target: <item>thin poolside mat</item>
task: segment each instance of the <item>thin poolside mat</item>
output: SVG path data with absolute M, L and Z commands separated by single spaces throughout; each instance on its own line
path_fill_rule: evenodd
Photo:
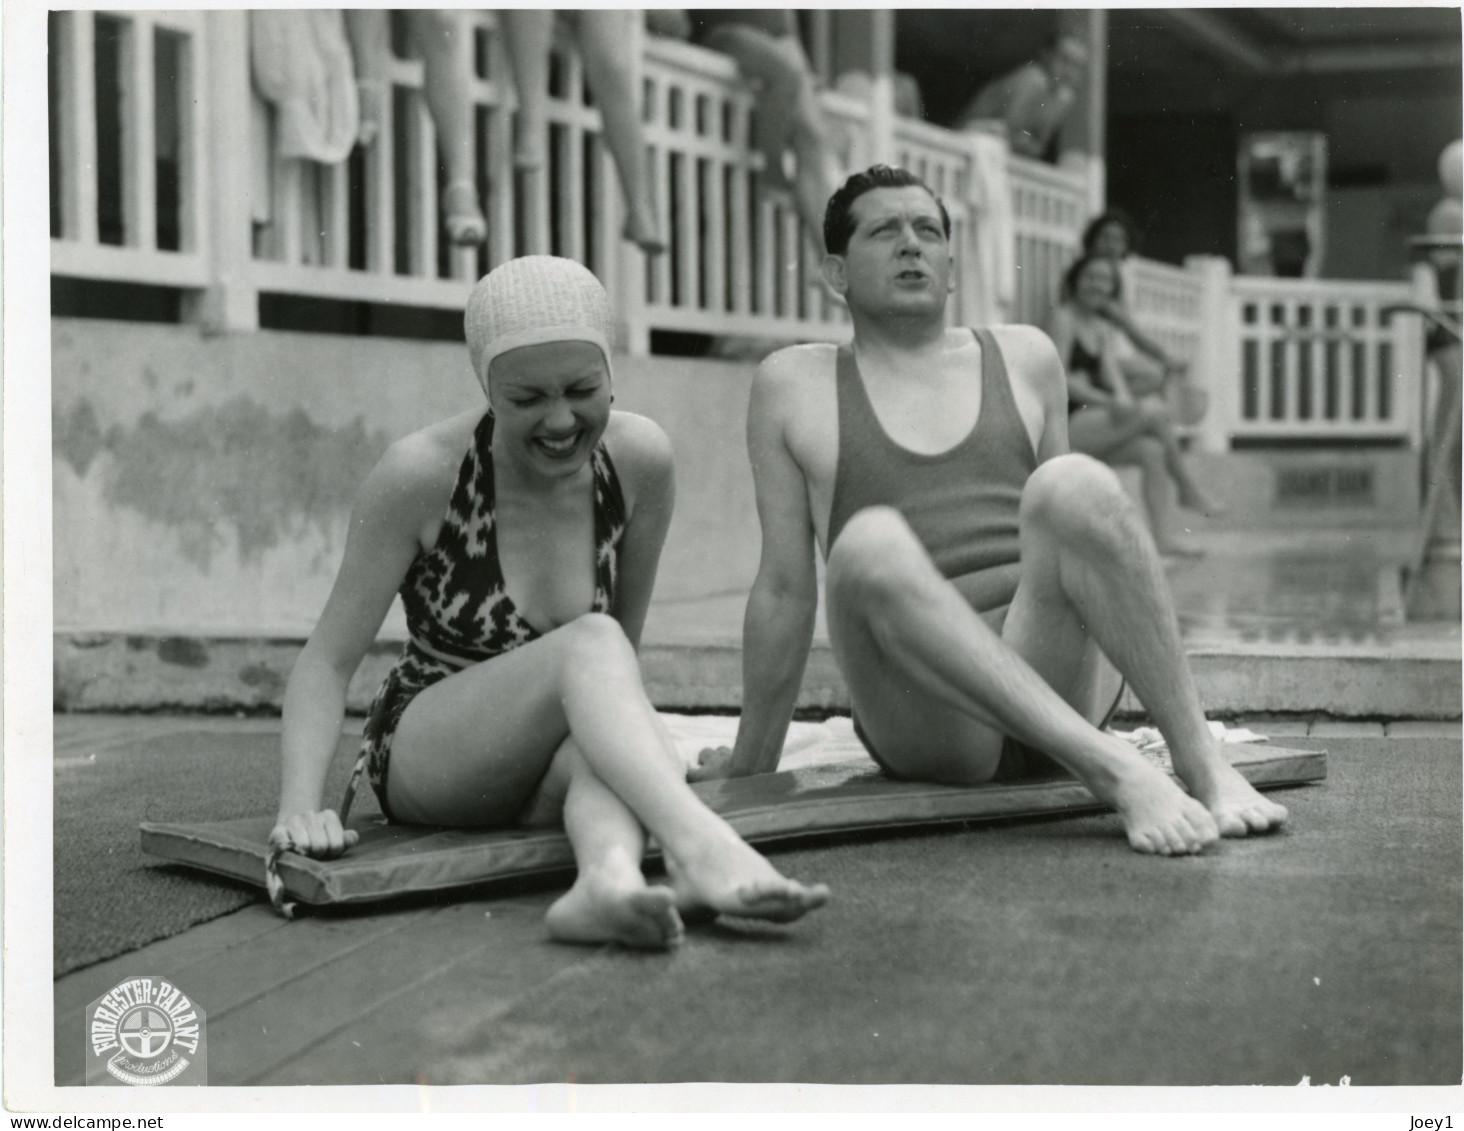
M 754 843 L 805 840 L 864 830 L 884 830 L 1091 812 L 1105 808 L 1086 788 L 1071 778 L 1018 784 L 959 787 L 897 781 L 879 772 L 856 750 L 841 747 L 832 760 L 816 761 L 824 748 L 817 740 L 791 760 L 795 768 L 757 777 L 700 784 L 694 788 L 746 839 Z M 367 902 L 469 886 L 495 880 L 560 872 L 574 864 L 569 842 L 560 830 L 498 830 L 485 832 L 392 825 L 377 816 L 360 815 L 350 821 L 361 841 L 345 856 L 325 862 L 286 852 L 278 868 L 287 898 L 314 905 Z M 143 823 L 140 844 L 148 854 L 263 887 L 271 817 L 199 823 Z M 1222 749 L 1245 777 L 1260 788 L 1319 781 L 1326 776 L 1326 753 L 1234 744 Z

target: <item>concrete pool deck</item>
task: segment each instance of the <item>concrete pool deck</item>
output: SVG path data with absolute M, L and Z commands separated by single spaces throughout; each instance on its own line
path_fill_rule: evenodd
M 505 884 L 452 899 L 308 914 L 286 923 L 251 893 L 226 890 L 243 908 L 63 976 L 54 983 L 56 1085 L 81 1083 L 84 1006 L 126 976 L 170 977 L 207 1010 L 211 1084 L 296 1084 L 752 1081 L 1156 1085 L 1337 1083 L 1457 1085 L 1461 1073 L 1459 725 L 1446 723 L 1251 722 L 1291 746 L 1328 751 L 1328 780 L 1274 794 L 1293 814 L 1287 831 L 1274 837 L 1226 842 L 1199 858 L 1166 861 L 1129 852 L 1113 816 L 1074 817 L 834 842 L 773 853 L 784 872 L 832 886 L 830 906 L 788 928 L 727 921 L 692 929 L 682 949 L 666 956 L 558 946 L 546 938 L 541 917 L 563 883 Z M 273 760 L 271 720 L 57 719 L 58 752 L 89 750 L 126 773 L 193 751 L 193 804 L 202 806 L 240 761 Z M 159 914 L 176 894 L 174 868 L 139 862 L 135 882 L 151 887 Z M 57 767 L 58 814 L 72 788 Z

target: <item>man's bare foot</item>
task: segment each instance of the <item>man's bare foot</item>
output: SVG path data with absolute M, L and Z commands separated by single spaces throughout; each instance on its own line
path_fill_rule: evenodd
M 692 916 L 709 910 L 716 913 L 783 922 L 794 920 L 826 903 L 829 889 L 823 884 L 807 886 L 782 876 L 766 859 L 728 830 L 728 835 L 676 857 L 667 849 L 664 862 L 680 909 Z
M 1166 774 L 1146 762 L 1127 769 L 1112 795 L 1104 799 L 1114 805 L 1123 821 L 1130 846 L 1137 852 L 1167 855 L 1198 854 L 1219 838 L 1219 830 L 1208 809 L 1198 801 L 1184 793 Z
M 1176 764 L 1176 768 L 1196 800 L 1206 806 L 1223 837 L 1239 837 L 1276 830 L 1287 820 L 1288 812 L 1285 807 L 1263 796 L 1225 759 L 1218 749 L 1214 750 L 1194 766 Z
M 640 876 L 619 878 L 582 872 L 571 890 L 554 903 L 546 914 L 546 923 L 552 937 L 561 942 L 593 944 L 615 942 L 641 949 L 668 949 L 679 944 L 683 937 L 683 926 L 676 906 L 677 894 L 664 885 L 648 886 Z

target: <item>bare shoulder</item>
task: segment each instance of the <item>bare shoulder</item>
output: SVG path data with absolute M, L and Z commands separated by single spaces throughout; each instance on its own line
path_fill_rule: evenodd
M 658 493 L 667 489 L 674 477 L 674 452 L 670 439 L 659 424 L 645 416 L 621 411 L 612 411 L 604 436 L 604 442 L 620 477 L 634 499 L 649 493 Z
M 771 413 L 779 419 L 797 415 L 832 386 L 837 348 L 828 343 L 813 343 L 785 347 L 769 355 L 760 363 L 753 382 L 752 397 L 753 411 L 760 414 Z
M 375 509 L 399 510 L 414 517 L 423 509 L 440 512 L 446 506 L 482 412 L 474 411 L 449 418 L 403 436 L 391 444 L 368 476 L 361 494 L 361 505 Z
M 1062 391 L 1065 387 L 1064 368 L 1052 339 L 1042 330 L 1034 326 L 1013 324 L 991 327 L 997 341 L 1010 376 L 1013 382 L 1044 390 L 1050 388 Z

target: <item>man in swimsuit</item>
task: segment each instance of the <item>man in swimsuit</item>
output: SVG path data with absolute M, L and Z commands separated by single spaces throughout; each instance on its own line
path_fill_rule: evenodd
M 933 192 L 906 171 L 879 166 L 851 177 L 828 203 L 826 281 L 848 304 L 854 327 L 852 346 L 804 345 L 781 350 L 764 360 L 754 381 L 747 430 L 764 548 L 744 624 L 744 707 L 734 749 L 704 752 L 693 777 L 737 776 L 775 770 L 808 653 L 817 605 L 815 543 L 826 553 L 828 629 L 864 741 L 887 771 L 898 777 L 964 784 L 1016 780 L 1067 770 L 1118 811 L 1133 849 L 1167 855 L 1199 852 L 1218 837 L 1274 830 L 1287 811 L 1259 794 L 1225 761 L 1205 722 L 1154 543 L 1111 470 L 1067 449 L 1066 381 L 1053 344 L 1041 331 L 1020 325 L 979 332 L 945 326 L 945 304 L 954 283 L 948 216 Z M 1128 744 L 1100 728 L 1121 687 L 1125 675 L 1164 734 L 1187 794 Z

